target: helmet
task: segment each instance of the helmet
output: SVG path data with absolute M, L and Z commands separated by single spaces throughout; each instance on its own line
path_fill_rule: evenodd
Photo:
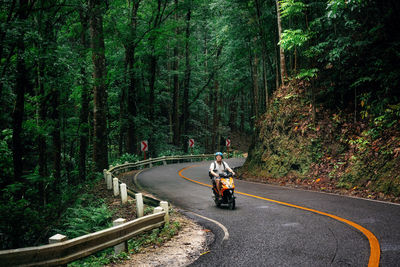
M 215 155 L 215 157 L 220 156 L 223 158 L 223 154 L 220 152 L 216 152 Z

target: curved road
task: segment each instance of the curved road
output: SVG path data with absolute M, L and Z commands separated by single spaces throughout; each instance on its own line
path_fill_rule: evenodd
M 400 205 L 379 202 L 334 195 L 235 180 L 236 190 L 247 194 L 236 194 L 236 209 L 232 211 L 225 208 L 217 208 L 211 198 L 211 189 L 198 183 L 209 184 L 208 172 L 209 162 L 173 164 L 146 170 L 140 174 L 137 181 L 140 186 L 162 199 L 186 210 L 185 214 L 194 219 L 207 228 L 212 230 L 216 237 L 215 241 L 211 246 L 210 252 L 200 257 L 192 266 L 359 266 L 366 266 L 377 261 L 370 253 L 380 256 L 379 266 L 400 266 Z M 375 236 L 379 242 L 374 243 L 356 227 L 361 227 Z M 243 165 L 244 159 L 230 159 L 226 161 L 233 167 Z M 337 216 L 333 218 L 315 211 Z M 297 207 L 288 206 L 284 203 L 293 204 Z M 210 221 L 202 216 L 209 218 L 215 222 Z M 270 200 L 284 202 L 279 203 Z M 355 227 L 349 224 L 355 223 Z

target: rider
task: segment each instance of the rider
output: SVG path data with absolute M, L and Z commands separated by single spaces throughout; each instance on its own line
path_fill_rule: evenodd
M 224 172 L 227 170 L 233 174 L 231 175 L 235 175 L 235 173 L 229 166 L 226 162 L 222 161 L 223 155 L 221 152 L 217 152 L 216 151 L 215 156 L 216 161 L 212 162 L 209 169 L 210 174 L 210 178 L 214 179 L 215 180 L 217 189 L 220 197 L 221 197 L 220 188 L 220 174 Z M 212 174 L 212 178 L 211 176 Z

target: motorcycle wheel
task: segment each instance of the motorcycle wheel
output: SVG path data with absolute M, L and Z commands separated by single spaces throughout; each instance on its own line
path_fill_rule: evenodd
M 215 203 L 218 208 L 222 207 L 221 206 L 221 203 L 216 197 L 215 199 Z
M 230 210 L 234 210 L 235 208 L 235 199 L 231 196 L 230 195 L 229 200 L 228 206 Z
M 218 208 L 221 207 L 221 203 L 218 199 L 218 194 L 214 191 L 216 190 L 212 189 L 214 196 L 214 201 L 216 205 Z

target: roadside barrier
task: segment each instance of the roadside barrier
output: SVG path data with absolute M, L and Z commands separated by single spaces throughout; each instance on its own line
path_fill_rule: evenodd
M 161 227 L 164 223 L 166 212 L 161 210 L 161 212 L 149 215 L 100 231 L 65 241 L 65 236 L 58 235 L 49 242 L 57 242 L 51 244 L 35 247 L 31 247 L 0 251 L 0 261 L 2 266 L 51 266 L 62 265 L 80 258 L 85 257 L 109 247 L 121 244 L 139 234 L 155 228 Z

